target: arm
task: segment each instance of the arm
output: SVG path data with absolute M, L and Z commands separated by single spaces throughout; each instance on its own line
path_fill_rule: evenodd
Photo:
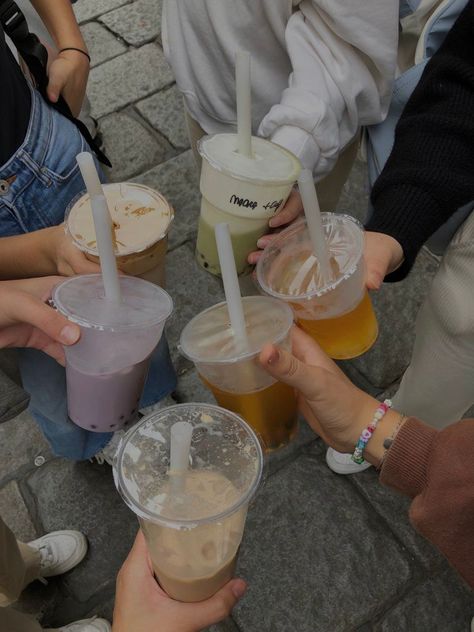
M 474 160 L 474 121 L 472 115 L 474 108 L 474 4 L 471 0 L 460 16 L 441 47 L 428 64 L 417 87 L 409 101 L 397 126 L 394 147 L 385 167 L 374 186 L 371 198 L 375 211 L 365 228 L 390 236 L 400 244 L 403 251 L 404 263 L 387 280 L 400 280 L 408 274 L 420 249 L 427 239 L 460 207 L 474 199 L 474 180 L 472 175 Z M 389 265 L 385 271 L 392 271 Z
M 398 16 L 398 3 L 391 0 L 355 0 L 349 4 L 325 0 L 303 0 L 287 24 L 286 40 L 293 71 L 289 78 L 289 86 L 282 94 L 281 102 L 273 107 L 261 123 L 259 133 L 292 151 L 301 159 L 304 167 L 312 169 L 319 180 L 334 166 L 340 151 L 355 135 L 359 127 L 381 121 L 387 112 L 396 61 Z

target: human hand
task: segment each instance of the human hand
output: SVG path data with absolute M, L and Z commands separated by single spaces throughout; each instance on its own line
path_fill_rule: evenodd
M 57 273 L 63 276 L 71 276 L 77 274 L 92 274 L 101 272 L 99 264 L 89 261 L 83 252 L 76 247 L 69 235 L 67 235 L 64 228 L 64 224 L 50 228 L 50 235 L 48 236 L 49 252 L 53 260 Z
M 143 533 L 139 530 L 135 542 L 117 577 L 116 597 L 113 621 L 113 632 L 197 632 L 224 619 L 230 612 L 244 593 L 246 588 L 245 582 L 240 579 L 233 579 L 212 597 L 205 601 L 194 603 L 184 603 L 173 600 L 164 592 L 154 578 L 152 566 Z
M 318 435 L 322 437 L 327 444 L 341 452 L 352 452 L 362 431 L 369 423 L 378 405 L 378 401 L 356 387 L 337 366 L 320 348 L 315 341 L 295 325 L 291 334 L 292 354 L 271 344 L 266 345 L 262 351 L 259 359 L 263 368 L 275 378 L 295 388 L 298 392 L 300 409 L 305 418 Z
M 383 282 L 385 276 L 396 269 L 402 264 L 404 257 L 403 249 L 398 241 L 390 236 L 382 233 L 367 231 L 365 234 L 365 241 L 364 256 L 366 263 L 366 284 L 368 289 L 378 290 Z
M 64 351 L 62 345 L 70 345 L 76 343 L 80 336 L 80 328 L 50 307 L 44 303 L 51 295 L 52 288 L 60 281 L 61 277 L 43 277 L 36 279 L 26 279 L 18 281 L 6 281 L 0 282 L 0 348 L 13 347 L 32 347 L 43 351 L 60 363 L 64 365 Z
M 86 56 L 78 51 L 69 50 L 59 53 L 49 66 L 48 71 L 49 82 L 47 88 L 47 94 L 50 101 L 54 103 L 58 101 L 60 94 L 64 97 L 75 117 L 79 115 L 85 95 L 90 66 L 89 62 Z

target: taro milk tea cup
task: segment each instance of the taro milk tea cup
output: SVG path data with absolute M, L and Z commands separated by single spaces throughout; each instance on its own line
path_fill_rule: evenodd
M 168 234 L 174 215 L 173 208 L 159 192 L 143 185 L 128 182 L 122 183 L 104 184 L 103 188 L 112 218 L 115 252 L 119 269 L 131 276 L 137 276 L 163 287 L 165 286 L 165 259 L 168 241 Z M 89 260 L 99 263 L 95 232 L 89 194 L 84 192 L 74 199 L 66 212 L 66 229 L 77 247 L 84 252 Z
M 213 405 L 191 403 L 177 405 L 152 414 L 143 419 L 124 436 L 114 462 L 114 476 L 117 488 L 125 502 L 137 516 L 145 536 L 156 577 L 161 586 L 172 598 L 187 602 L 195 602 L 209 598 L 233 577 L 238 550 L 242 539 L 248 506 L 258 487 L 262 475 L 263 459 L 261 447 L 255 433 L 239 416 Z M 185 421 L 193 426 L 188 469 L 178 476 L 170 470 L 170 436 L 172 424 Z
M 313 252 L 305 219 L 300 220 L 276 236 L 264 251 L 257 265 L 257 281 L 265 294 L 284 301 L 291 305 L 298 325 L 316 340 L 325 352 L 334 359 L 350 359 L 363 354 L 375 343 L 378 333 L 377 321 L 365 283 L 365 268 L 363 255 L 364 241 L 364 230 L 358 221 L 346 214 L 322 213 L 321 217 L 329 251 L 333 280 L 329 283 L 322 281 L 317 260 Z
M 241 415 L 260 436 L 267 450 L 274 450 L 287 444 L 297 432 L 297 403 L 294 389 L 274 379 L 259 364 L 258 357 L 264 345 L 270 341 L 289 350 L 290 344 L 290 330 L 293 323 L 293 312 L 286 303 L 262 296 L 250 296 L 242 299 L 247 331 L 248 344 L 244 349 L 232 333 L 226 302 L 219 303 L 202 312 L 190 321 L 183 330 L 180 340 L 180 351 L 189 359 L 193 361 L 202 380 L 211 391 L 219 405 Z
M 80 326 L 82 335 L 76 344 L 65 347 L 68 413 L 74 423 L 88 430 L 99 432 L 113 432 L 136 420 L 138 413 L 138 407 L 147 375 L 150 356 L 160 340 L 165 323 L 172 311 L 173 304 L 169 295 L 159 287 L 142 279 L 125 276 L 120 277 L 122 301 L 118 304 L 105 298 L 102 277 L 98 274 L 69 277 L 54 288 L 52 297 L 54 305 L 63 315 Z
M 198 148 L 202 161 L 200 187 L 202 198 L 196 250 L 197 263 L 213 274 L 220 275 L 220 269 L 214 230 L 216 223 L 227 222 L 229 226 L 238 275 L 248 271 L 247 257 L 256 247 L 257 240 L 269 230 L 267 221 L 283 207 L 300 172 L 300 161 L 291 153 L 282 147 L 259 137 L 252 137 L 252 157 L 237 153 L 237 135 L 228 133 L 204 137 L 199 143 Z

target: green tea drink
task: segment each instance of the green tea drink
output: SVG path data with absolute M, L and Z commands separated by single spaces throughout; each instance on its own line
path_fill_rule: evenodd
M 294 155 L 282 147 L 259 137 L 252 137 L 252 156 L 248 157 L 237 152 L 237 134 L 217 134 L 212 136 L 207 136 L 200 141 L 198 148 L 203 159 L 200 186 L 202 198 L 196 253 L 198 263 L 212 274 L 220 275 L 220 269 L 214 233 L 216 223 L 227 222 L 229 225 L 238 275 L 248 270 L 247 255 L 256 248 L 256 242 L 268 229 L 268 220 L 283 207 L 300 172 L 300 163 Z

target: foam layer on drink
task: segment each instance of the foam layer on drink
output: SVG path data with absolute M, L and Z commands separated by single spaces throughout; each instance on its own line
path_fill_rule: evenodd
M 298 176 L 300 168 L 299 162 L 295 156 L 280 146 L 259 137 L 252 137 L 252 154 L 251 158 L 237 152 L 237 134 L 228 134 L 218 134 L 205 138 L 201 141 L 199 149 L 202 156 L 217 169 L 224 170 L 235 177 L 256 181 L 263 180 L 269 182 L 294 182 Z
M 118 257 L 140 252 L 148 248 L 165 237 L 168 231 L 174 215 L 173 209 L 161 194 L 145 186 L 131 183 L 116 183 L 103 186 L 113 223 L 115 250 Z M 85 193 L 75 202 L 68 212 L 66 222 L 68 231 L 79 249 L 97 256 L 96 239 L 89 194 Z

